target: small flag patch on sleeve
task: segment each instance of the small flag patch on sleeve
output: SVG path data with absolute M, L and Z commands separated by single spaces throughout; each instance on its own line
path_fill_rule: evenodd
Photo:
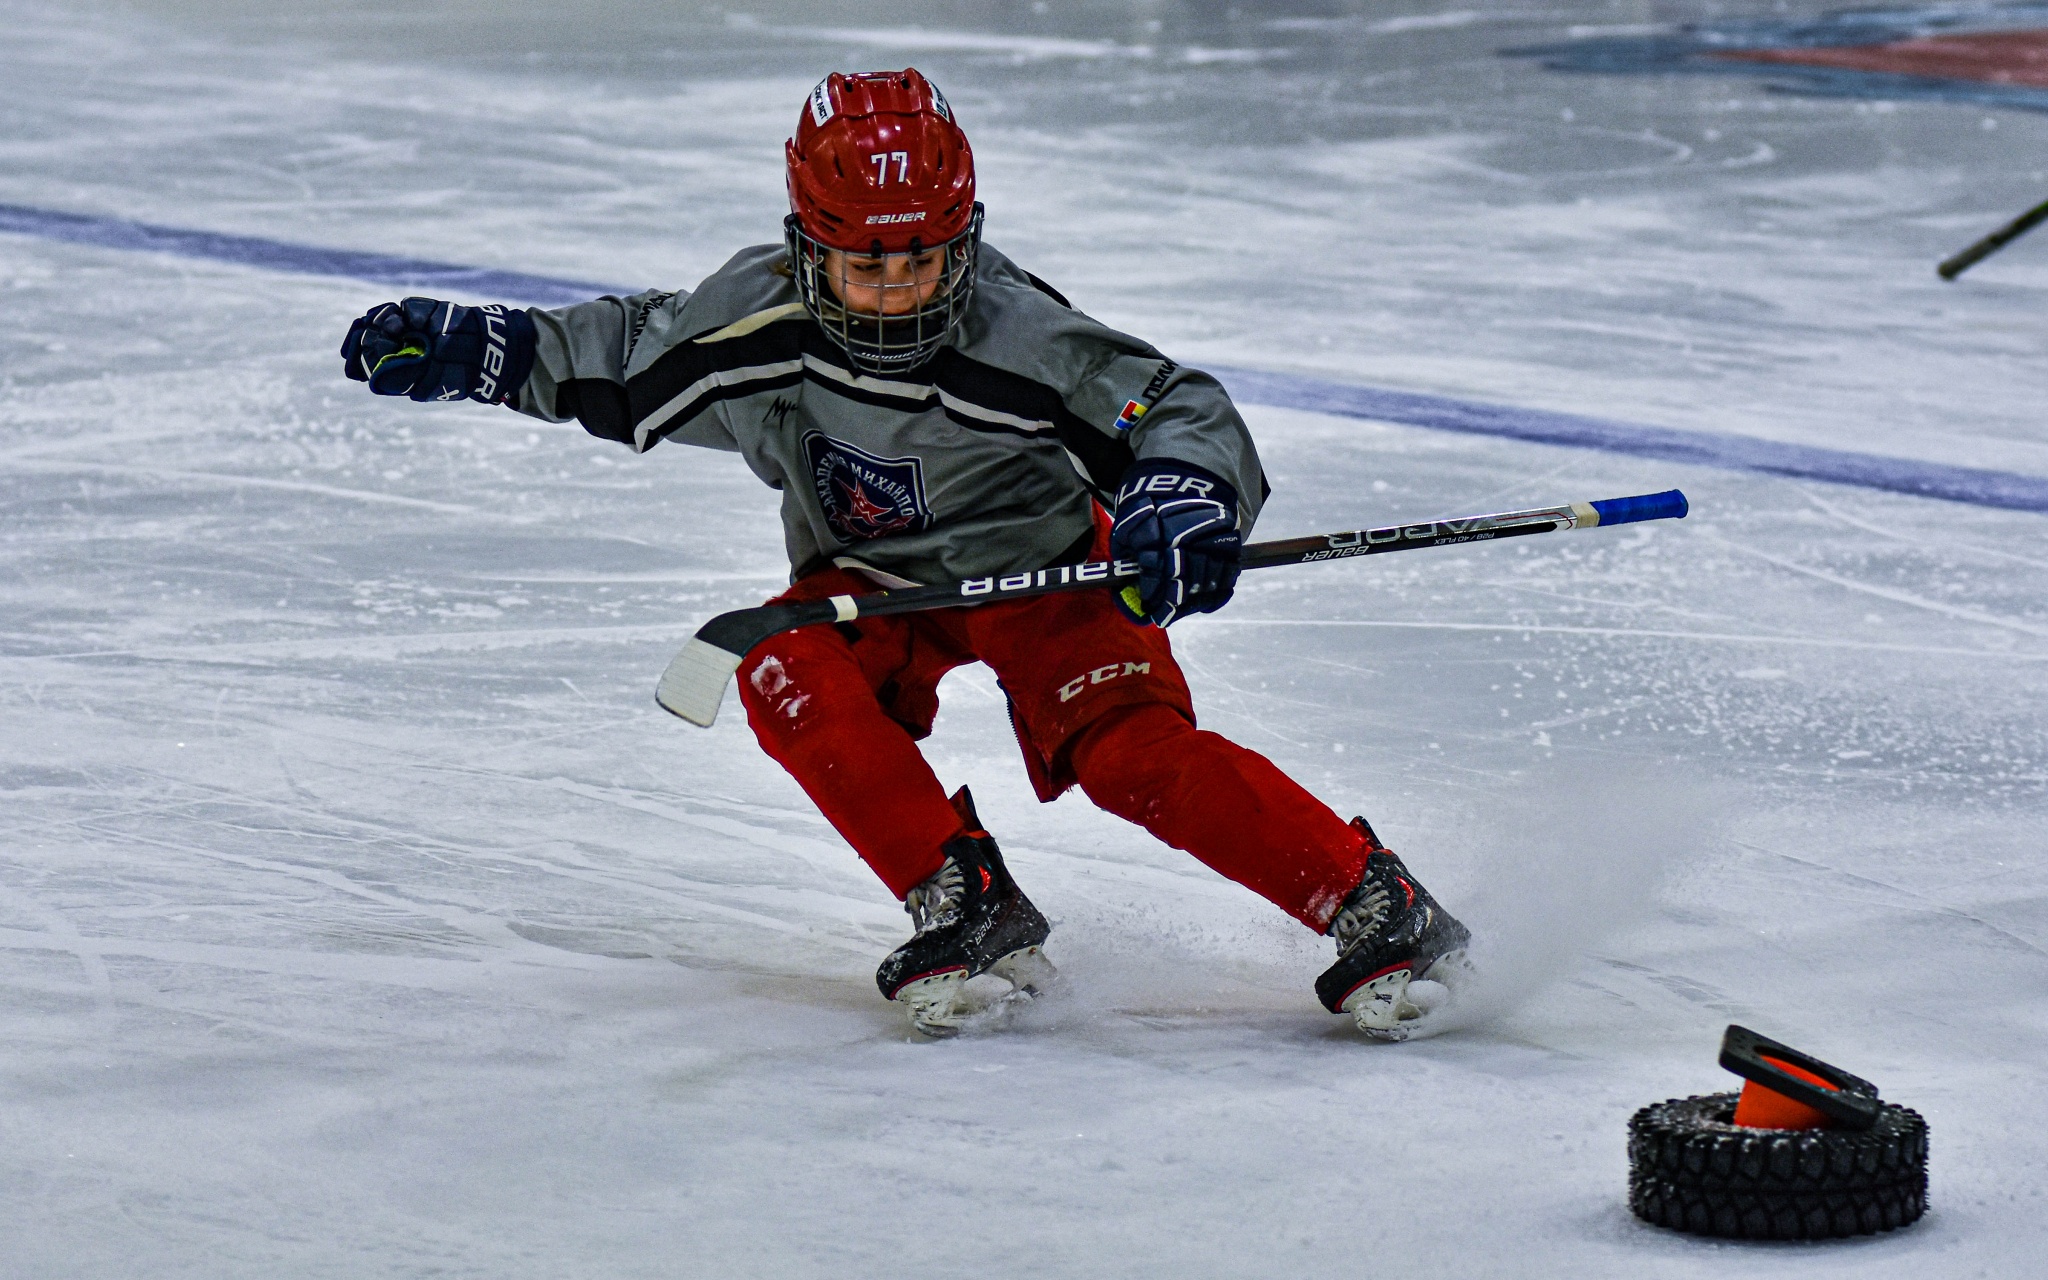
M 1117 430 L 1127 432 L 1133 429 L 1147 412 L 1146 406 L 1135 400 L 1129 400 L 1125 405 L 1114 425 Z

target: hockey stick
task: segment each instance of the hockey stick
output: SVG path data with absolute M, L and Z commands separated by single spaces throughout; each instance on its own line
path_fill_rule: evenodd
M 704 624 L 670 663 L 658 684 L 656 699 L 663 709 L 706 728 L 714 722 L 725 688 L 747 653 L 770 636 L 803 626 L 1106 587 L 1139 574 L 1135 563 L 1109 560 L 874 593 L 760 606 L 720 614 Z M 1258 569 L 1571 529 L 1684 517 L 1689 509 L 1684 495 L 1676 489 L 1655 494 L 1251 544 L 1242 549 L 1241 568 Z
M 1971 266 L 2001 249 L 2007 244 L 2023 235 L 2048 218 L 2048 202 L 2044 202 L 1939 264 L 1938 273 L 1944 280 L 1953 281 Z

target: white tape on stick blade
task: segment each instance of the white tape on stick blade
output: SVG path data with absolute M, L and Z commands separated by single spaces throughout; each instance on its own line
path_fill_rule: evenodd
M 668 665 L 657 686 L 657 701 L 665 709 L 694 724 L 709 728 L 716 719 L 725 688 L 743 659 L 700 639 L 692 638 Z

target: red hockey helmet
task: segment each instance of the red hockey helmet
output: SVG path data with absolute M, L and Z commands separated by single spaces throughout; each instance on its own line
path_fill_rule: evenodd
M 898 72 L 830 75 L 813 90 L 786 147 L 790 207 L 806 234 L 828 248 L 875 255 L 910 251 L 913 242 L 928 249 L 966 232 L 973 215 L 975 188 L 972 152 L 943 95 L 913 68 Z
M 798 292 L 813 316 L 858 367 L 875 372 L 913 368 L 939 350 L 962 318 L 972 293 L 982 214 L 976 203 L 972 152 L 943 95 L 913 68 L 897 72 L 830 75 L 810 93 L 786 149 L 790 214 L 785 228 Z

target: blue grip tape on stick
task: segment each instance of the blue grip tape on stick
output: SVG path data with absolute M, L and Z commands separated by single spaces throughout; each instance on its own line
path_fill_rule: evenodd
M 1598 526 L 1605 526 L 1660 519 L 1685 518 L 1690 506 L 1681 490 L 1674 489 L 1659 493 L 1614 499 L 1593 501 L 1589 504 L 1598 515 Z

